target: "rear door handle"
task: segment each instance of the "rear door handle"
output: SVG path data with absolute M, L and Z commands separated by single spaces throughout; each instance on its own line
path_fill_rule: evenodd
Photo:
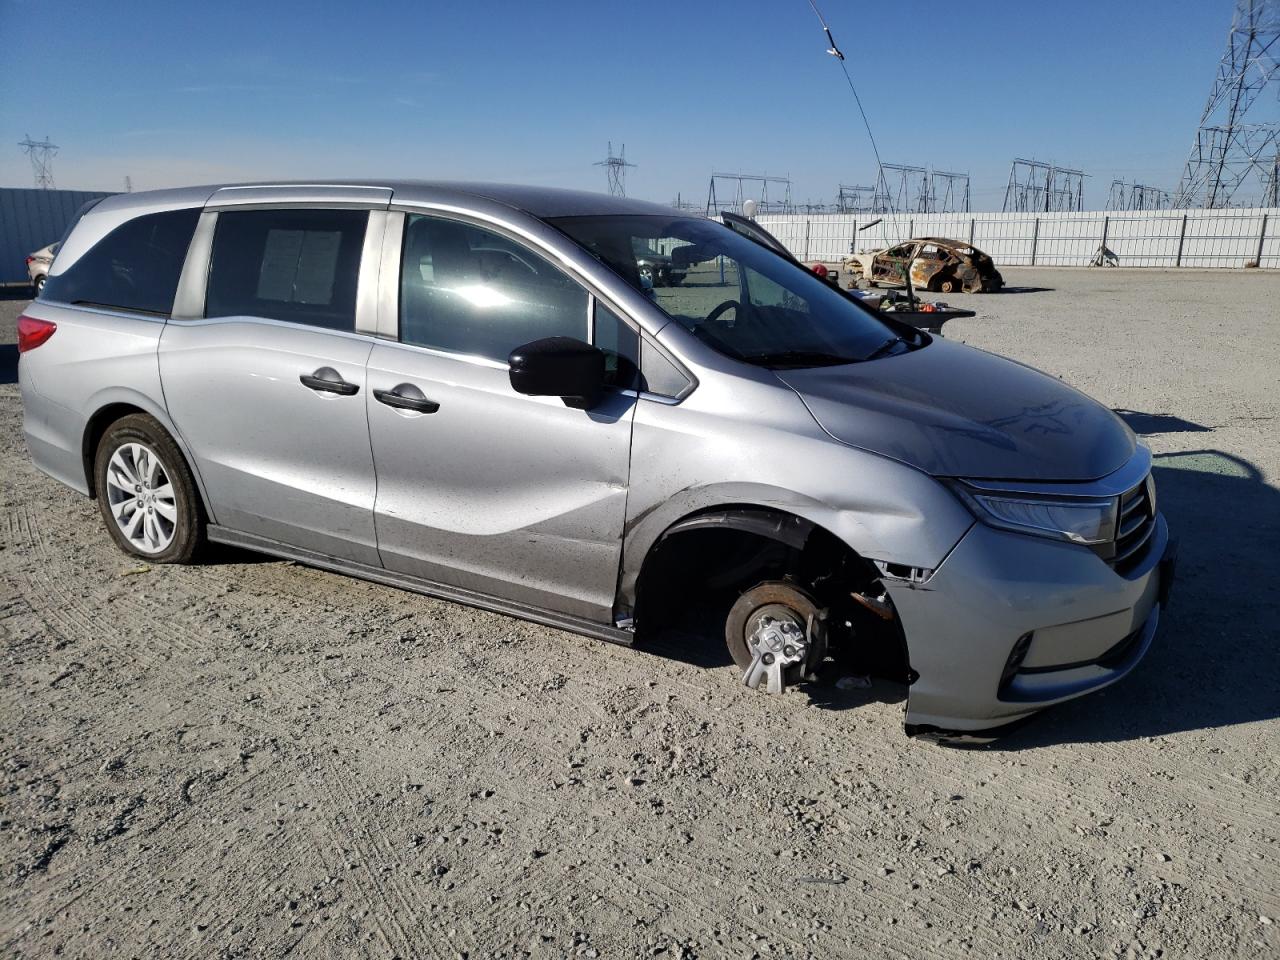
M 402 383 L 389 390 L 374 389 L 373 394 L 377 401 L 392 408 L 429 414 L 436 412 L 439 408 L 439 403 L 426 398 L 420 389 L 410 383 Z
M 300 375 L 299 380 L 303 385 L 314 391 L 346 396 L 356 395 L 360 387 L 356 384 L 345 381 L 337 371 L 330 367 L 322 367 L 309 374 Z

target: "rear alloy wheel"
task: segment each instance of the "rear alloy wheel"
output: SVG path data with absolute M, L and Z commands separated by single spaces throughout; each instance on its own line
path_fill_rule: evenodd
M 166 432 L 149 416 L 137 414 L 125 417 L 108 428 L 99 445 L 95 462 L 96 490 L 100 509 L 111 536 L 125 552 L 155 563 L 186 563 L 193 557 L 202 539 L 203 527 L 194 484 L 181 453 Z
M 732 607 L 726 620 L 726 644 L 737 667 L 742 670 L 744 684 L 755 689 L 763 682 L 769 693 L 783 693 L 788 684 L 796 684 L 807 678 L 826 653 L 824 613 L 809 594 L 792 583 L 784 581 L 766 581 L 746 591 Z
M 34 287 L 37 298 L 42 292 L 46 282 L 46 276 L 42 275 L 36 278 L 34 282 Z

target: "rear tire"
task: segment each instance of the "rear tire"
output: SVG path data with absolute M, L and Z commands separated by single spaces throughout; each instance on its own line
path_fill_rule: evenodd
M 45 285 L 47 277 L 43 275 L 36 278 L 33 284 L 34 290 L 37 297 L 41 294 Z
M 130 414 L 109 426 L 99 442 L 94 463 L 95 492 L 108 532 L 123 552 L 155 564 L 190 563 L 204 544 L 204 516 L 193 478 L 182 454 L 171 437 L 155 419 L 145 414 Z

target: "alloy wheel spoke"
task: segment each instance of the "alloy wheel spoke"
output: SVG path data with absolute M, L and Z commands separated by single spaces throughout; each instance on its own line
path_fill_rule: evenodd
M 172 523 L 176 524 L 177 518 L 177 509 L 175 503 L 158 500 L 154 504 L 155 513 Z
M 138 508 L 125 522 L 123 526 L 123 531 L 126 537 L 133 541 L 138 541 L 140 529 L 142 527 L 145 514 L 146 513 Z
M 124 481 L 120 485 L 123 489 L 127 489 L 131 492 L 134 485 L 139 482 L 136 473 L 124 455 L 127 448 L 121 448 L 114 453 L 110 461 L 110 466 L 115 469 L 116 473 Z M 108 477 L 113 476 L 109 470 Z

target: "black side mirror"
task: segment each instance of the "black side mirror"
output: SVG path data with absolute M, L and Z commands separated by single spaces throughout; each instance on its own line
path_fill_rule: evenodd
M 604 386 L 606 371 L 605 354 L 598 348 L 576 339 L 565 337 L 552 337 L 534 341 L 516 348 L 509 356 L 509 378 L 513 389 L 527 396 L 561 396 L 568 405 L 588 410 L 597 403 Z

